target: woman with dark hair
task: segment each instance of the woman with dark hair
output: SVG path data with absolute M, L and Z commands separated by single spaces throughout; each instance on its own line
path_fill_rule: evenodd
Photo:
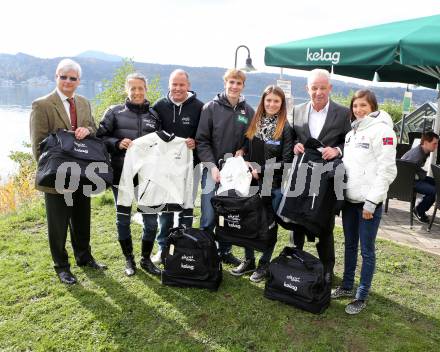
M 365 307 L 375 268 L 375 241 L 382 214 L 382 204 L 386 197 L 389 186 L 396 177 L 397 171 L 395 159 L 396 155 L 396 139 L 391 118 L 385 111 L 379 111 L 374 93 L 368 90 L 358 90 L 351 99 L 350 109 L 353 117 L 352 130 L 346 134 L 343 161 L 347 173 L 346 203 L 342 212 L 342 218 L 345 241 L 344 270 L 342 285 L 332 291 L 332 298 L 349 297 L 354 296 L 354 279 L 357 261 L 359 241 L 361 246 L 362 265 L 359 285 L 354 300 L 346 306 L 345 311 L 349 314 L 357 314 Z
M 270 196 L 265 196 L 263 191 L 263 202 L 268 212 L 274 215 L 281 201 L 281 185 L 284 163 L 291 163 L 293 158 L 292 135 L 292 130 L 287 120 L 286 100 L 283 90 L 276 86 L 272 85 L 265 88 L 255 114 L 251 122 L 245 135 L 247 139 L 245 147 L 243 151 L 246 154 L 245 159 L 251 162 L 252 172 L 253 179 L 258 180 L 262 186 L 265 172 L 269 167 L 274 170 Z M 258 267 L 256 269 L 254 250 L 249 248 L 245 248 L 245 258 L 243 262 L 231 271 L 234 276 L 240 276 L 248 272 L 253 272 L 250 278 L 251 281 L 258 282 L 264 279 L 275 245 L 264 251 L 259 261 Z M 252 163 L 257 163 L 260 167 L 260 171 L 252 167 Z
M 133 140 L 147 134 L 159 130 L 160 124 L 157 114 L 150 106 L 146 99 L 147 85 L 146 77 L 138 73 L 132 73 L 127 76 L 125 84 L 127 98 L 124 104 L 112 106 L 105 112 L 96 135 L 103 139 L 111 156 L 112 167 L 114 172 L 114 184 L 112 188 L 116 205 L 118 196 L 118 188 L 127 149 L 131 146 Z M 116 215 L 116 223 L 119 243 L 126 259 L 125 274 L 129 276 L 135 275 L 136 267 L 133 252 L 133 247 L 130 227 L 131 213 L 131 207 L 117 206 Z M 141 254 L 140 266 L 152 275 L 160 275 L 160 270 L 151 262 L 150 255 L 153 247 L 157 229 L 157 214 L 142 214 L 143 222 L 143 228 Z

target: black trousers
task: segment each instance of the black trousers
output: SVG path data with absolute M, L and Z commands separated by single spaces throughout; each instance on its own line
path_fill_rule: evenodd
M 72 194 L 73 203 L 72 206 L 68 206 L 62 194 L 57 194 L 45 193 L 45 201 L 48 231 L 49 246 L 54 264 L 54 268 L 56 272 L 68 270 L 70 266 L 66 249 L 67 230 L 70 228 L 71 242 L 76 262 L 80 265 L 85 263 L 92 258 L 90 246 L 90 228 L 91 206 L 90 197 L 85 196 L 80 189 Z
M 334 225 L 334 221 L 325 233 L 319 234 L 319 242 L 315 244 L 320 259 L 324 267 L 324 271 L 327 273 L 333 273 L 335 262 L 335 256 L 334 237 L 333 233 Z M 302 250 L 304 246 L 306 234 L 306 230 L 303 228 L 296 228 L 293 233 L 293 240 L 295 246 Z

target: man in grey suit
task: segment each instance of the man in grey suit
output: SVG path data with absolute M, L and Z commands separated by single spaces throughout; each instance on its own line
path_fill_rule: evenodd
M 306 88 L 310 98 L 309 102 L 295 106 L 293 111 L 294 147 L 294 151 L 295 155 L 304 153 L 304 143 L 311 137 L 321 141 L 325 147 L 322 150 L 322 159 L 329 160 L 342 157 L 344 143 L 346 133 L 351 130 L 350 117 L 350 110 L 330 100 L 329 96 L 332 89 L 329 72 L 322 69 L 316 69 L 311 71 L 308 79 Z M 316 245 L 319 256 L 324 266 L 325 271 L 329 280 L 331 280 L 335 261 L 333 229 L 334 227 L 334 218 L 326 233 L 318 234 L 311 234 L 319 237 L 319 241 Z M 293 242 L 300 249 L 304 248 L 305 234 L 302 230 L 293 231 Z
M 80 83 L 81 67 L 74 60 L 64 59 L 58 65 L 56 72 L 56 89 L 46 96 L 39 98 L 32 103 L 32 109 L 30 119 L 30 132 L 32 148 L 34 157 L 38 162 L 41 152 L 39 143 L 50 134 L 55 132 L 59 129 L 71 130 L 79 140 L 86 138 L 90 133 L 95 133 L 96 129 L 91 112 L 90 104 L 86 98 L 74 94 Z M 71 241 L 76 261 L 79 266 L 86 266 L 99 270 L 106 269 L 105 265 L 97 263 L 91 255 L 90 242 L 90 198 L 83 194 L 82 190 L 78 190 L 72 193 L 73 205 L 67 205 L 63 195 L 51 188 L 36 186 L 36 188 L 44 192 L 48 230 L 48 236 L 50 249 L 54 263 L 54 268 L 61 282 L 67 284 L 74 284 L 77 280 L 71 273 L 65 246 L 68 228 L 70 228 Z

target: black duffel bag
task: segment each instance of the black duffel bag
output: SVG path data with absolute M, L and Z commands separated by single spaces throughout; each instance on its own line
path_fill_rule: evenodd
M 43 140 L 40 144 L 41 155 L 38 161 L 38 166 L 36 176 L 36 183 L 40 186 L 55 188 L 58 176 L 60 184 L 57 186 L 66 189 L 73 184 L 74 186 L 83 185 L 88 185 L 95 186 L 101 183 L 105 182 L 105 187 L 111 186 L 113 179 L 113 171 L 111 167 L 109 155 L 105 146 L 102 140 L 96 137 L 90 135 L 81 140 L 76 139 L 73 132 L 60 129 L 55 133 L 51 134 Z
M 186 228 L 184 225 L 176 228 L 171 229 L 166 242 L 166 248 L 162 252 L 161 258 L 165 268 L 162 272 L 162 284 L 173 286 L 184 287 L 206 288 L 212 290 L 217 290 L 222 280 L 222 267 L 213 235 L 207 231 L 193 228 Z
M 230 192 L 214 196 L 211 200 L 212 205 L 214 209 L 216 226 L 215 231 L 217 241 L 226 241 L 238 246 L 250 248 L 261 251 L 263 251 L 272 246 L 276 243 L 277 235 L 277 228 L 273 212 L 270 212 L 266 209 L 272 205 L 264 205 L 264 201 L 258 192 L 254 196 L 244 197 L 240 196 L 234 192 Z M 270 197 L 266 200 L 270 203 Z
M 320 260 L 311 254 L 297 248 L 285 247 L 279 256 L 272 260 L 269 266 L 268 275 L 265 286 L 264 296 L 270 299 L 280 301 L 294 306 L 312 313 L 319 314 L 324 312 L 330 304 L 330 296 L 331 290 L 330 283 L 325 280 L 324 269 Z

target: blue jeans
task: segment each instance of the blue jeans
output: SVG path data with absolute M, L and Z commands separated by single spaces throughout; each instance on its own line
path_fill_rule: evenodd
M 209 168 L 203 168 L 201 183 L 202 192 L 201 197 L 201 210 L 200 229 L 207 231 L 212 232 L 214 231 L 215 223 L 215 214 L 211 202 L 212 197 L 215 195 L 216 185 L 214 181 L 211 176 Z M 232 248 L 232 244 L 228 242 L 221 241 L 219 244 L 219 251 L 220 255 L 226 254 L 230 252 Z
M 174 212 L 162 212 L 159 216 L 159 232 L 156 239 L 161 250 L 164 250 L 166 245 L 166 239 L 168 235 L 171 228 L 173 228 L 174 222 Z M 179 213 L 179 226 L 184 225 L 189 228 L 193 227 L 192 226 L 193 218 L 193 208 L 189 209 L 185 209 Z
M 131 217 L 131 207 L 117 206 L 116 220 L 116 224 L 118 235 L 118 240 L 126 240 L 131 238 L 131 231 L 130 227 Z M 143 223 L 143 227 L 142 240 L 144 241 L 153 242 L 155 238 L 157 230 L 157 214 L 142 214 Z M 117 187 L 112 186 L 113 196 L 114 194 L 115 207 L 117 203 L 118 191 Z
M 362 218 L 363 204 L 358 204 L 347 202 L 342 212 L 342 218 L 345 241 L 344 271 L 342 285 L 342 289 L 351 290 L 354 285 L 354 279 L 357 262 L 358 247 L 360 240 L 361 247 L 362 265 L 360 279 L 360 283 L 356 295 L 356 299 L 365 300 L 368 296 L 375 269 L 376 256 L 375 251 L 375 241 L 379 226 L 382 214 L 382 206 L 378 206 L 375 211 L 372 219 L 366 220 Z
M 276 213 L 280 204 L 282 197 L 281 188 L 271 189 L 271 202 L 274 213 Z M 274 245 L 268 248 L 264 251 L 263 252 L 259 260 L 259 265 L 265 265 L 269 263 L 271 259 L 274 249 L 275 243 Z M 253 249 L 245 247 L 245 258 L 248 259 L 255 259 L 255 254 Z
M 279 206 L 281 202 L 282 198 L 281 188 L 275 188 L 271 190 L 272 204 L 273 209 L 275 213 L 277 213 Z
M 416 181 L 415 185 L 415 189 L 417 193 L 424 195 L 422 201 L 416 206 L 418 214 L 425 214 L 430 208 L 434 204 L 436 195 L 435 180 L 431 177 L 426 176 L 423 180 Z

